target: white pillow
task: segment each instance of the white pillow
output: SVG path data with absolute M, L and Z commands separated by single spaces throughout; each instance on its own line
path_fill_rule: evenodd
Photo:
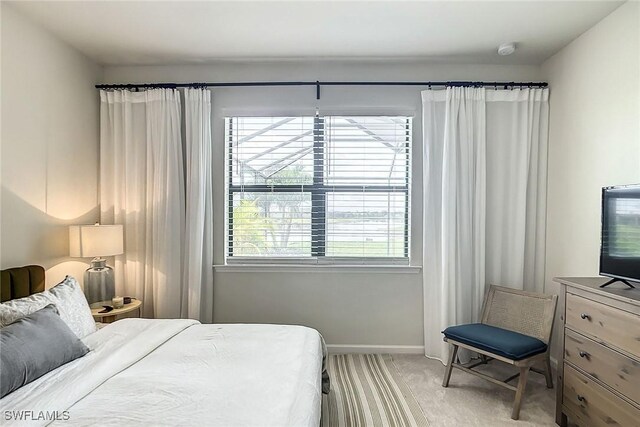
M 0 304 L 0 327 L 3 327 L 23 317 L 30 315 L 52 303 L 50 294 L 46 291 L 34 294 L 27 297 L 8 301 Z
M 27 297 L 8 301 L 0 305 L 0 327 L 3 327 L 21 318 L 29 315 L 52 303 L 56 305 L 61 318 L 78 338 L 82 338 L 96 331 L 96 324 L 91 314 L 91 310 L 83 293 L 76 279 L 67 275 L 62 282 L 50 289 Z
M 62 282 L 48 290 L 52 297 L 52 301 L 57 307 L 60 313 L 60 317 L 79 338 L 83 338 L 88 335 L 96 331 L 96 325 L 91 313 L 91 310 L 84 294 L 79 284 L 76 279 L 70 276 L 66 276 Z

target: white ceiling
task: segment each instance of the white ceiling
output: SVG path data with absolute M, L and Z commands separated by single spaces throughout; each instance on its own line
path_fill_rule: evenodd
M 455 62 L 539 64 L 610 13 L 623 2 L 617 1 L 516 1 L 500 2 L 468 1 L 464 2 L 346 1 L 300 1 L 258 2 L 230 1 L 218 2 L 170 1 L 166 2 L 142 1 L 62 1 L 12 2 L 18 9 L 91 58 L 102 64 L 164 64 L 195 63 L 234 59 L 276 59 L 309 58 L 353 59 L 364 58 L 445 60 Z M 500 42 L 517 42 L 518 50 L 510 57 L 499 57 L 495 51 Z

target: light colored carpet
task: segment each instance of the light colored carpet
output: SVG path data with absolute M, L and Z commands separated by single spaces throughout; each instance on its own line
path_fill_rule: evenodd
M 428 427 L 429 425 L 419 405 L 402 379 L 390 355 L 370 354 L 341 354 L 329 356 L 327 367 L 331 381 L 331 390 L 328 396 L 323 399 L 322 427 Z
M 504 388 L 459 370 L 453 370 L 449 388 L 443 388 L 441 384 L 444 371 L 443 363 L 418 355 L 393 355 L 393 360 L 404 382 L 408 385 L 432 427 L 476 426 L 487 427 L 516 426 L 524 427 L 533 426 L 555 426 L 555 389 L 547 389 L 542 375 L 531 372 L 522 405 L 519 422 L 510 419 L 514 393 Z M 512 367 L 495 361 L 476 369 L 504 380 L 515 372 Z

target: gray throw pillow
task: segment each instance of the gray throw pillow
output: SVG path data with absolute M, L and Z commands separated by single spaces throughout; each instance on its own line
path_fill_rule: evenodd
M 0 398 L 65 364 L 85 355 L 89 350 L 84 344 L 71 330 L 60 317 L 56 306 L 51 304 L 0 329 Z

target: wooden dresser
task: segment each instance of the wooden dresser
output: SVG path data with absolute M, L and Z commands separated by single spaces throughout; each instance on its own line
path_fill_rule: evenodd
M 559 299 L 559 307 L 563 330 L 560 342 L 563 349 L 563 360 L 558 361 L 556 422 L 562 426 L 567 426 L 567 419 L 580 426 L 592 427 L 603 426 L 640 426 L 640 289 L 625 289 L 624 284 L 616 283 L 606 288 L 598 287 L 609 279 L 600 278 L 554 278 L 563 287 Z

